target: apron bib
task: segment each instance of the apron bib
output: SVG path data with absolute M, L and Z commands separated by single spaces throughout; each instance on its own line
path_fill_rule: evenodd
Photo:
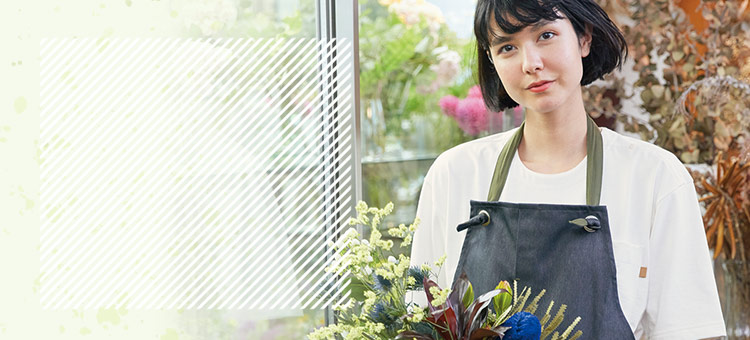
M 458 232 L 468 228 L 454 278 L 458 278 L 465 271 L 477 296 L 494 289 L 501 280 L 519 280 L 522 286 L 528 286 L 536 292 L 546 289 L 545 299 L 568 305 L 566 313 L 570 322 L 577 316 L 582 317 L 577 326 L 583 333 L 583 339 L 634 339 L 634 335 L 621 309 L 617 290 L 616 269 L 606 206 L 599 206 L 601 187 L 603 153 L 601 132 L 589 116 L 587 132 L 587 205 L 533 204 L 522 204 L 498 202 L 507 177 L 511 162 L 521 140 L 525 123 L 521 125 L 503 149 L 498 158 L 487 201 L 471 201 L 471 219 L 457 227 Z M 570 223 L 578 219 L 578 224 Z

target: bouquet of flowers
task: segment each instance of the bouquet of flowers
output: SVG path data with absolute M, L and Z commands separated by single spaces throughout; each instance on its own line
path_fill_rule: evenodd
M 431 265 L 410 266 L 410 258 L 404 255 L 392 256 L 393 241 L 383 239 L 378 227 L 385 217 L 393 211 L 393 204 L 389 203 L 383 209 L 369 207 L 363 202 L 359 202 L 356 207 L 358 217 L 350 219 L 349 224 L 369 226 L 371 231 L 369 239 L 360 239 L 357 229 L 351 228 L 335 243 L 330 244 L 335 250 L 334 261 L 325 271 L 340 276 L 353 275 L 348 303 L 334 306 L 337 316 L 337 323 L 320 328 L 309 334 L 309 339 L 416 339 L 421 340 L 458 339 L 501 339 L 505 340 L 576 339 L 582 335 L 582 331 L 573 332 L 581 317 L 577 317 L 562 333 L 556 330 L 563 322 L 566 305 L 561 305 L 553 316 L 554 300 L 540 319 L 534 315 L 544 294 L 544 289 L 527 303 L 531 296 L 531 288 L 523 288 L 519 295 L 516 282 L 512 286 L 506 281 L 500 282 L 494 290 L 476 297 L 471 284 L 465 274 L 460 275 L 454 282 L 451 289 L 441 289 L 431 277 L 443 266 L 445 255 L 433 264 L 438 268 L 435 272 Z M 404 239 L 400 247 L 408 247 L 420 220 L 416 220 L 411 224 L 388 229 L 388 235 Z M 429 306 L 419 306 L 411 301 L 407 301 L 407 292 L 424 290 Z

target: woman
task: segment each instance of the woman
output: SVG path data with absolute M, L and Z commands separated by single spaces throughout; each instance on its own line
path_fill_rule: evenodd
M 724 335 L 724 326 L 692 177 L 674 155 L 653 145 L 596 127 L 585 111 L 580 88 L 618 67 L 627 53 L 623 36 L 598 5 L 590 0 L 559 1 L 478 0 L 475 18 L 480 87 L 487 107 L 496 111 L 521 104 L 526 113 L 526 121 L 517 129 L 462 144 L 441 154 L 425 177 L 417 214 L 422 222 L 413 242 L 412 264 L 432 263 L 444 254 L 448 255 L 437 282 L 447 287 L 460 272 L 466 272 L 478 295 L 492 289 L 501 280 L 513 280 L 537 290 L 547 289 L 546 298 L 569 305 L 566 315 L 583 317 L 579 326 L 586 339 L 700 339 Z

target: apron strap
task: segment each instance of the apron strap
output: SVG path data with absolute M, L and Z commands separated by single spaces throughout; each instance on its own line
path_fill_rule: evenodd
M 596 124 L 591 117 L 587 115 L 587 162 L 586 197 L 587 205 L 594 206 L 599 205 L 601 191 L 603 155 L 603 145 L 601 133 Z M 523 134 L 525 123 L 524 121 L 503 148 L 498 158 L 489 191 L 487 201 L 498 201 L 504 187 L 513 157 L 520 144 Z

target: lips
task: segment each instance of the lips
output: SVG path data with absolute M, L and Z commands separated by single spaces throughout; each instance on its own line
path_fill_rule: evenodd
M 554 81 L 540 81 L 532 83 L 526 89 L 533 92 L 542 92 L 546 90 L 553 82 Z

